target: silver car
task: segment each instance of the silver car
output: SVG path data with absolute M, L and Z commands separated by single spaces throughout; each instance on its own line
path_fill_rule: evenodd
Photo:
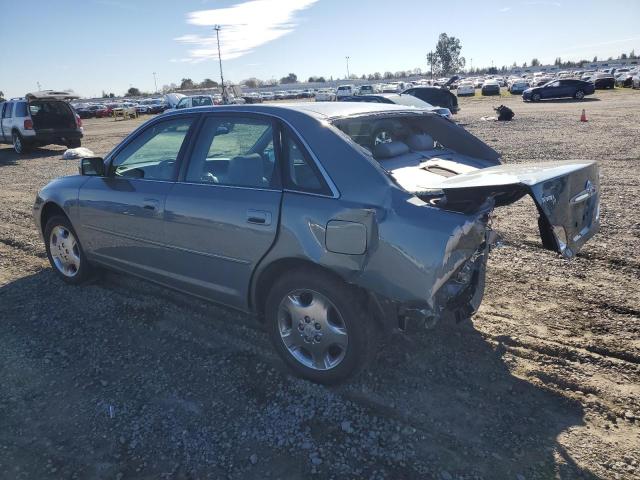
M 570 259 L 597 230 L 599 222 L 598 166 L 591 161 L 501 165 L 498 153 L 458 125 L 430 111 L 396 105 L 342 102 L 293 104 L 204 107 L 180 110 L 153 118 L 133 132 L 105 158 L 82 158 L 79 175 L 57 178 L 38 193 L 34 208 L 35 223 L 43 236 L 50 264 L 63 280 L 74 285 L 86 281 L 101 267 L 122 271 L 256 315 L 266 325 L 276 350 L 297 375 L 328 384 L 343 380 L 363 368 L 376 350 L 377 339 L 389 332 L 442 319 L 465 318 L 476 312 L 483 294 L 486 262 L 494 236 L 488 223 L 491 210 L 529 195 L 536 202 L 543 245 Z

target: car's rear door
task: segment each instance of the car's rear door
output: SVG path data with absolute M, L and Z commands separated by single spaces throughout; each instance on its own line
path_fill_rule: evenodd
M 89 177 L 79 190 L 79 202 L 80 234 L 87 254 L 98 261 L 161 281 L 166 281 L 166 272 L 164 240 L 165 199 L 177 177 L 178 165 L 188 143 L 197 115 L 181 115 L 153 122 L 139 131 L 117 148 L 108 159 L 108 173 L 103 177 Z
M 277 234 L 282 193 L 275 152 L 277 125 L 272 118 L 258 115 L 222 112 L 207 114 L 203 120 L 196 140 L 181 173 L 180 179 L 168 193 L 166 204 L 165 238 L 168 248 L 167 259 L 174 287 L 241 309 L 246 308 L 251 277 L 256 266 L 274 242 Z

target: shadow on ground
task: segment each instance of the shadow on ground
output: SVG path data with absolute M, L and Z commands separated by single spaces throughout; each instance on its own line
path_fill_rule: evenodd
M 328 388 L 292 378 L 272 352 L 264 333 L 245 317 L 130 277 L 116 276 L 81 287 L 64 286 L 49 269 L 0 287 L 0 419 L 0 478 L 49 478 L 171 478 L 305 478 L 316 471 L 320 478 L 449 478 L 464 474 L 464 478 L 596 478 L 580 468 L 557 442 L 558 435 L 584 422 L 581 406 L 514 376 L 502 359 L 502 349 L 487 342 L 468 322 L 393 338 L 369 371 L 351 384 Z

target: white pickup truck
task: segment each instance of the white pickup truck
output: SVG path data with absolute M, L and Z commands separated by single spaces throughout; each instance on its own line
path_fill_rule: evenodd
M 67 101 L 78 97 L 72 93 L 47 90 L 39 92 L 29 93 L 22 98 L 16 98 L 0 103 L 0 143 L 12 144 L 16 153 L 21 154 L 32 148 L 49 144 L 63 145 L 72 148 L 80 147 L 83 134 L 82 121 Z

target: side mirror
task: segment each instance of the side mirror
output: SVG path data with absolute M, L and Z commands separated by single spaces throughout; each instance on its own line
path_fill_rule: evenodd
M 85 157 L 80 160 L 80 164 L 79 171 L 80 175 L 87 176 L 104 176 L 105 172 L 104 162 L 103 158 L 99 157 Z

